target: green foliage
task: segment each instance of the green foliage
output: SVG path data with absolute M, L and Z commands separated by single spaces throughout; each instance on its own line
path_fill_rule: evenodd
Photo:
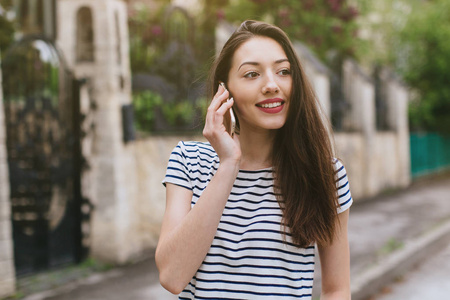
M 195 111 L 195 107 L 191 103 L 187 101 L 180 101 L 178 102 L 165 104 L 162 108 L 163 115 L 170 125 L 175 126 L 179 125 L 180 126 L 186 124 L 190 122 L 194 116 Z
M 164 42 L 162 24 L 163 13 L 167 6 L 162 2 L 160 6 L 157 10 L 150 10 L 150 8 L 144 5 L 136 5 L 129 14 L 129 18 L 130 54 L 131 68 L 134 73 L 148 71 L 155 62 L 162 54 L 164 49 L 163 46 Z
M 367 44 L 367 48 L 364 52 L 364 57 L 362 57 L 360 63 L 370 69 L 375 65 L 385 66 L 394 64 L 396 60 L 394 55 L 399 46 L 399 41 L 398 34 L 403 28 L 410 12 L 412 5 L 416 2 L 422 0 L 383 0 L 379 1 L 363 0 L 358 0 L 359 6 L 363 6 L 367 13 L 361 22 L 361 31 L 365 32 L 368 39 Z
M 129 14 L 130 50 L 131 68 L 133 73 L 142 72 L 147 72 L 155 66 L 166 53 L 171 42 L 168 39 L 171 29 L 168 23 L 177 23 L 176 33 L 180 34 L 182 30 L 187 28 L 188 38 L 188 43 L 193 47 L 196 65 L 193 72 L 197 74 L 203 74 L 208 67 L 210 59 L 215 53 L 215 29 L 217 22 L 221 15 L 221 8 L 226 4 L 228 0 L 205 0 L 203 4 L 204 8 L 200 14 L 195 16 L 190 16 L 192 23 L 186 24 L 184 18 L 177 14 L 172 14 L 169 21 L 165 15 L 172 7 L 169 0 L 160 0 L 155 2 L 158 6 L 157 10 L 143 5 L 136 4 Z M 168 72 L 171 69 L 166 68 Z
M 397 53 L 398 69 L 403 76 L 408 85 L 414 88 L 416 97 L 410 108 L 410 122 L 413 130 L 420 130 L 437 131 L 450 134 L 450 42 L 450 2 L 446 0 L 424 1 L 414 9 L 399 36 L 401 47 Z
M 383 246 L 383 247 L 379 249 L 378 253 L 380 256 L 385 255 L 391 254 L 391 253 L 404 247 L 404 243 L 401 241 L 399 241 L 394 238 L 390 238 Z
M 160 131 L 161 124 L 156 123 L 162 119 L 170 126 L 165 130 L 176 130 L 193 123 L 196 116 L 200 115 L 204 116 L 209 102 L 203 97 L 192 101 L 188 99 L 176 101 L 166 102 L 158 93 L 148 90 L 145 91 L 133 93 L 133 104 L 135 115 L 135 126 L 139 132 L 152 132 L 156 130 L 158 126 Z
M 255 19 L 270 22 L 280 27 L 294 40 L 298 40 L 306 43 L 325 61 L 329 52 L 332 51 L 339 57 L 344 57 L 349 56 L 357 58 L 360 54 L 359 52 L 363 43 L 357 36 L 358 28 L 356 18 L 362 12 L 345 0 L 321 0 L 317 1 L 309 0 L 302 1 L 294 0 L 275 0 L 271 1 L 263 0 L 239 0 L 233 2 L 227 10 L 226 19 L 237 22 L 241 22 L 246 19 Z
M 112 269 L 115 266 L 113 265 L 114 264 L 101 262 L 91 257 L 89 257 L 80 264 L 76 266 L 64 270 L 67 274 L 67 272 L 71 272 L 74 270 L 82 270 L 98 272 L 104 272 Z
M 143 92 L 137 93 L 133 93 L 133 104 L 135 115 L 135 126 L 137 130 L 144 131 L 151 131 L 154 126 L 156 109 L 162 105 L 163 103 L 162 97 L 158 94 L 154 92 L 148 90 Z
M 14 39 L 14 31 L 15 31 L 13 22 L 7 19 L 5 15 L 0 15 L 0 51 L 2 55 L 4 54 L 6 49 L 11 45 Z M 2 1 L 0 3 L 4 9 L 10 8 L 9 7 L 9 5 L 6 5 L 2 2 L 8 2 L 6 1 Z
M 130 13 L 129 21 L 131 70 L 133 74 L 141 73 L 150 74 L 152 78 L 157 78 L 160 86 L 159 94 L 153 91 L 142 92 L 133 94 L 137 129 L 143 131 L 174 131 L 183 130 L 193 124 L 203 108 L 203 100 L 199 99 L 203 83 L 206 77 L 206 71 L 209 67 L 210 59 L 214 54 L 215 36 L 214 29 L 217 21 L 215 15 L 218 7 L 224 0 L 205 1 L 202 13 L 197 16 L 191 16 L 184 10 L 172 7 L 168 0 L 160 1 L 158 9 L 151 9 L 142 5 L 134 6 Z M 151 81 L 147 85 L 152 86 Z

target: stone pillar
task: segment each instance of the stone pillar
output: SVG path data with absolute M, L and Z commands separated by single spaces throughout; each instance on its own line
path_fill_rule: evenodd
M 129 50 L 126 3 L 120 0 L 59 0 L 58 5 L 58 37 L 57 42 L 65 55 L 68 63 L 77 78 L 86 78 L 89 91 L 89 105 L 82 104 L 83 114 L 88 115 L 85 119 L 92 123 L 86 137 L 89 142 L 83 144 L 83 153 L 90 167 L 82 176 L 82 193 L 94 206 L 89 230 L 91 257 L 115 263 L 123 263 L 142 254 L 144 250 L 140 238 L 136 234 L 139 221 L 135 216 L 138 209 L 136 203 L 137 193 L 136 164 L 133 143 L 124 144 L 123 138 L 121 109 L 123 105 L 131 103 L 131 74 L 129 60 Z M 93 51 L 93 55 L 85 55 L 76 51 Z M 89 43 L 93 43 L 78 47 L 78 43 Z
M 397 138 L 397 154 L 396 152 L 398 186 L 405 187 L 409 185 L 411 181 L 410 160 L 410 137 L 408 121 L 408 101 L 409 97 L 407 88 L 391 71 L 384 69 L 381 75 L 382 80 L 386 93 L 385 92 L 388 109 L 388 117 L 387 119 L 389 128 L 395 131 Z
M 344 128 L 354 131 L 361 132 L 363 135 L 365 147 L 364 148 L 364 166 L 362 166 L 362 173 L 364 177 L 363 184 L 364 184 L 363 195 L 372 196 L 377 193 L 377 186 L 376 179 L 374 154 L 376 139 L 375 96 L 375 88 L 372 79 L 367 75 L 363 71 L 353 60 L 346 60 L 343 65 L 343 90 L 345 95 L 350 103 L 350 112 L 344 117 Z
M 13 244 L 11 224 L 11 215 L 10 192 L 7 158 L 6 143 L 6 132 L 3 102 L 2 79 L 1 68 L 0 71 L 0 298 L 1 298 L 11 295 L 15 292 L 15 275 L 13 251 Z
M 310 50 L 310 49 L 303 44 L 299 42 L 294 42 L 294 48 L 298 56 L 306 74 L 310 82 L 319 101 L 321 107 L 320 108 L 327 122 L 331 122 L 331 111 L 330 88 L 329 70 Z

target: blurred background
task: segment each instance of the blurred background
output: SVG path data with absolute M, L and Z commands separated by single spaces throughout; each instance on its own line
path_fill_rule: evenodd
M 450 166 L 450 1 L 446 0 L 210 0 L 0 0 L 0 297 L 22 297 L 29 293 L 30 278 L 56 270 L 72 270 L 63 283 L 96 272 L 150 258 L 154 255 L 165 205 L 165 190 L 161 184 L 170 152 L 179 140 L 203 140 L 201 134 L 206 109 L 210 100 L 205 97 L 208 72 L 214 57 L 237 26 L 246 18 L 266 21 L 281 27 L 290 37 L 333 129 L 337 156 L 345 162 L 352 187 L 352 194 L 357 203 L 394 190 L 403 190 L 420 178 L 448 171 Z

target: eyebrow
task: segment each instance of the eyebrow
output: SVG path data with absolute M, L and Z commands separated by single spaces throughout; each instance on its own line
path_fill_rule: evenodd
M 257 66 L 261 64 L 257 62 L 248 61 L 243 63 L 239 66 L 238 70 L 238 72 L 240 68 L 245 65 L 252 65 Z M 287 61 L 288 62 L 290 61 L 286 58 L 284 58 L 282 59 L 277 60 L 276 59 L 275 64 L 279 64 Z

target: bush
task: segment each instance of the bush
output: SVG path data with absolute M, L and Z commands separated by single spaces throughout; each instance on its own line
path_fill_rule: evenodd
M 410 16 L 399 37 L 401 48 L 397 53 L 397 61 L 401 62 L 397 67 L 409 86 L 413 87 L 415 94 L 415 98 L 410 107 L 410 123 L 413 130 L 438 131 L 444 133 L 450 133 L 450 48 L 450 4 L 448 0 L 434 0 L 420 3 Z

